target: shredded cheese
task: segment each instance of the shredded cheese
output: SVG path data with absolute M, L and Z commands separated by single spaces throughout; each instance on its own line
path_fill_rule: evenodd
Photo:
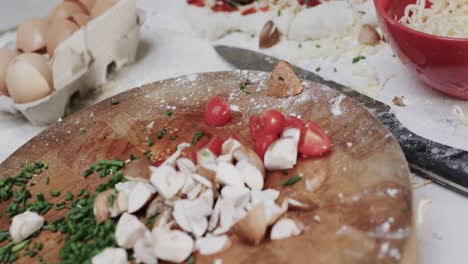
M 407 5 L 405 9 L 404 15 L 399 22 L 413 29 L 430 34 L 441 36 L 463 38 L 468 37 L 468 1 L 466 0 L 417 0 L 416 4 Z M 426 5 L 431 5 L 427 9 Z

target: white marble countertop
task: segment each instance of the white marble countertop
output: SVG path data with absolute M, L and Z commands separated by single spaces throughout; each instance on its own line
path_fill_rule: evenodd
M 212 43 L 202 39 L 192 32 L 188 22 L 184 21 L 180 11 L 184 0 L 140 0 L 137 5 L 146 11 L 146 21 L 141 30 L 141 43 L 135 64 L 126 67 L 96 94 L 81 103 L 86 104 L 93 103 L 120 92 L 150 82 L 192 73 L 211 71 L 229 70 L 234 69 L 219 58 L 212 48 Z M 429 89 L 410 76 L 398 60 L 392 58 L 391 50 L 387 48 L 368 61 L 377 67 L 394 73 L 396 77 L 387 82 L 384 88 L 376 96 L 379 100 L 389 103 L 395 95 L 404 96 L 408 103 L 408 107 L 394 110 L 401 122 L 414 132 L 436 141 L 466 150 L 468 150 L 468 127 L 459 124 L 451 114 L 451 108 L 455 105 L 459 106 L 468 114 L 468 102 L 454 100 Z M 468 245 L 465 240 L 468 236 L 468 199 L 431 183 L 426 185 L 424 179 L 414 176 L 413 180 L 416 187 L 423 186 L 414 189 L 414 207 L 416 212 L 421 201 L 431 201 L 417 218 L 418 235 L 420 254 L 420 263 L 429 264 L 449 263 L 454 264 L 468 263 Z M 0 113 L 0 161 L 4 160 L 18 148 L 47 127 L 35 127 L 19 116 Z M 238 32 L 221 40 L 218 42 L 256 49 L 257 43 Z M 295 51 L 287 50 L 283 47 L 265 51 L 280 58 L 293 60 Z M 325 69 L 320 75 L 339 81 L 343 80 L 344 76 L 335 76 L 322 65 Z M 296 62 L 310 69 L 314 69 L 322 62 L 312 60 L 305 62 Z M 0 45 L 7 43 L 12 37 L 11 33 L 0 36 Z

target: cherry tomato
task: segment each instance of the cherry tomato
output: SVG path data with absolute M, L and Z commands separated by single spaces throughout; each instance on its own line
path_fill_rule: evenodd
M 255 141 L 254 146 L 254 150 L 259 156 L 262 160 L 263 160 L 265 152 L 272 143 L 278 139 L 279 138 L 275 135 L 268 134 L 270 135 L 265 135 L 258 137 Z
M 231 138 L 236 140 L 240 142 L 240 138 L 234 133 L 231 133 L 228 138 Z
M 311 157 L 324 155 L 330 151 L 332 147 L 332 143 L 330 139 L 323 129 L 321 128 L 315 123 L 311 121 L 308 121 L 305 126 L 305 130 L 303 135 L 299 144 L 299 149 L 298 147 L 299 152 L 303 154 Z
M 206 147 L 217 156 L 218 156 L 222 153 L 221 152 L 223 141 L 220 137 L 216 136 L 213 136 L 215 137 L 211 138 L 205 147 Z
M 305 128 L 305 124 L 298 118 L 294 116 L 287 116 L 285 120 L 285 124 L 284 129 L 291 128 L 298 128 L 301 130 L 301 134 Z
M 265 135 L 280 135 L 284 127 L 285 123 L 285 117 L 279 111 L 275 110 L 268 110 L 263 113 L 259 116 L 254 116 L 250 117 L 249 122 L 249 127 L 251 135 L 255 139 L 258 137 Z
M 220 127 L 226 125 L 232 118 L 232 113 L 230 108 L 228 104 L 222 99 L 218 97 L 214 97 L 209 100 L 205 109 L 204 116 L 204 123 L 209 126 Z

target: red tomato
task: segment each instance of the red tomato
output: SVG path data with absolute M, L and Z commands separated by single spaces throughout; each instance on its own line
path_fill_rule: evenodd
M 284 128 L 298 128 L 301 130 L 301 134 L 305 128 L 305 124 L 298 118 L 294 116 L 287 116 L 285 120 L 285 124 Z
M 232 113 L 230 108 L 228 104 L 222 99 L 218 97 L 214 97 L 209 100 L 205 109 L 204 116 L 204 120 L 205 124 L 210 126 L 219 127 L 226 125 L 232 118 Z
M 205 5 L 204 0 L 187 0 L 187 3 L 193 5 L 200 7 L 204 7 Z
M 218 156 L 221 154 L 221 150 L 223 142 L 223 141 L 220 137 L 216 136 L 212 137 L 214 138 L 211 138 L 205 147 L 206 147 L 217 156 Z
M 322 3 L 318 0 L 299 0 L 299 4 L 303 5 L 306 4 L 308 8 L 309 7 L 313 7 L 318 5 Z
M 258 137 L 265 135 L 280 135 L 284 127 L 285 123 L 285 117 L 279 111 L 275 110 L 269 110 L 258 116 L 254 116 L 250 117 L 249 122 L 249 127 L 251 135 L 255 139 Z
M 243 16 L 256 13 L 257 11 L 255 7 L 251 7 L 251 8 L 246 9 L 240 13 L 242 14 L 240 15 L 244 15 Z
M 267 12 L 269 10 L 269 6 L 267 4 L 266 6 L 260 7 L 260 10 L 263 12 Z
M 254 146 L 254 150 L 259 156 L 262 160 L 263 160 L 265 152 L 272 143 L 278 139 L 279 138 L 275 135 L 270 135 L 272 134 L 268 135 L 264 135 L 259 137 L 255 140 Z
M 325 154 L 329 152 L 332 147 L 332 143 L 330 139 L 323 129 L 321 128 L 315 123 L 311 121 L 308 121 L 305 126 L 305 131 L 303 135 L 299 144 L 299 149 L 298 147 L 299 152 L 305 155 L 314 157 L 315 156 L 320 156 Z

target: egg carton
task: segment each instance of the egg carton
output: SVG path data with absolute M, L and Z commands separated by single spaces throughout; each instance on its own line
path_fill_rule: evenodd
M 34 125 L 45 125 L 55 122 L 66 114 L 71 97 L 75 95 L 83 95 L 105 83 L 110 70 L 119 71 L 124 65 L 134 62 L 136 55 L 140 36 L 139 32 L 143 19 L 143 15 L 136 7 L 136 0 L 121 0 L 105 12 L 92 20 L 61 43 L 56 49 L 51 64 L 54 88 L 53 93 L 46 97 L 29 103 L 15 104 L 11 98 L 6 96 L 0 96 L 1 111 L 8 112 L 19 112 Z

